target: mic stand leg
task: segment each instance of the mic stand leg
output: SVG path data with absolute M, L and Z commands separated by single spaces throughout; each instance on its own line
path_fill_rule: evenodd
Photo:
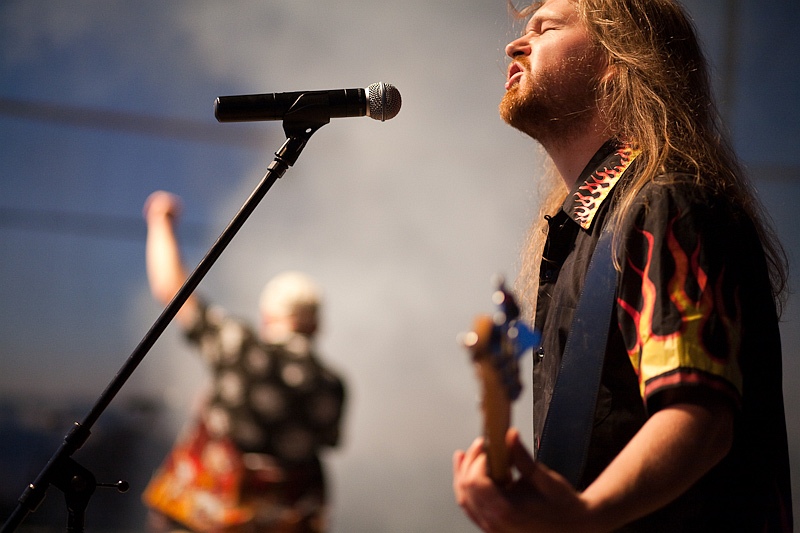
M 246 201 L 151 327 L 99 398 L 82 423 L 76 422 L 62 443 L 32 484 L 28 486 L 18 500 L 18 504 L 1 529 L 0 533 L 9 533 L 16 530 L 29 514 L 35 511 L 44 499 L 50 483 L 65 492 L 69 513 L 68 532 L 83 532 L 85 508 L 96 486 L 94 477 L 90 472 L 73 461 L 71 457 L 88 439 L 91 428 L 124 385 L 177 313 L 272 186 L 294 164 L 313 133 L 329 122 L 330 117 L 308 119 L 304 112 L 294 117 L 287 116 L 284 122 L 284 130 L 288 138 L 277 152 L 265 175 Z

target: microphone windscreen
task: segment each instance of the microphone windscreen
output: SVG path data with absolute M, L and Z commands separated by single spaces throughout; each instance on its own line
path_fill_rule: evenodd
M 399 92 L 393 85 L 380 82 L 369 85 L 367 89 L 367 99 L 368 101 L 367 114 L 371 118 L 382 121 L 388 120 L 395 117 L 399 112 L 401 105 L 401 97 Z

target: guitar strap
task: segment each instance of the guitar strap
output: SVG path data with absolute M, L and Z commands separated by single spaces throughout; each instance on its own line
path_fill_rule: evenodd
M 617 273 L 612 260 L 612 235 L 610 230 L 604 228 L 591 259 L 573 320 L 542 433 L 537 459 L 566 478 L 574 487 L 578 485 L 585 465 L 593 423 L 612 311 L 614 307 Z

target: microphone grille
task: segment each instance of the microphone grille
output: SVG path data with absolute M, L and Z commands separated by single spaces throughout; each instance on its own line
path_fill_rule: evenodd
M 399 112 L 401 105 L 401 97 L 399 92 L 393 85 L 380 82 L 369 85 L 367 89 L 368 97 L 368 116 L 374 119 L 382 121 L 388 120 L 395 117 Z

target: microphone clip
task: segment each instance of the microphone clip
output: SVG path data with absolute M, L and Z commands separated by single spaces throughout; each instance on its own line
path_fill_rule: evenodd
M 285 114 L 283 120 L 283 128 L 287 137 L 307 139 L 320 128 L 330 122 L 331 117 L 328 93 L 323 92 L 308 92 L 300 95 Z
M 276 159 L 289 166 L 293 166 L 297 160 L 301 152 L 312 135 L 320 128 L 330 122 L 330 113 L 327 95 L 318 93 L 304 93 L 294 102 L 283 118 L 283 129 L 287 138 L 283 146 L 275 153 Z

